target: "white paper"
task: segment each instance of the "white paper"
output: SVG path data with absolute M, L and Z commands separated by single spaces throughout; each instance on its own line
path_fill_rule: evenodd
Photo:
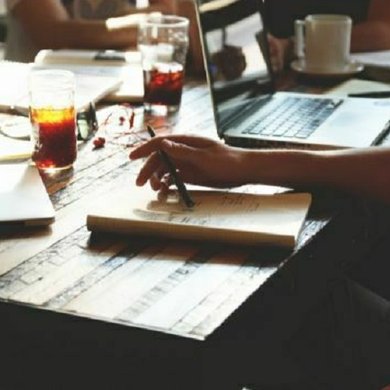
M 383 51 L 367 52 L 357 53 L 351 54 L 351 59 L 355 61 L 359 62 L 365 65 L 375 66 L 380 67 L 386 68 L 390 68 L 390 50 L 385 50 Z

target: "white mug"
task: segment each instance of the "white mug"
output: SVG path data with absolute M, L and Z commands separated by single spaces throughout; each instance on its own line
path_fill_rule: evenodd
M 350 43 L 351 37 L 352 21 L 350 17 L 345 15 L 322 14 L 324 15 L 309 15 L 303 20 L 295 20 L 295 51 L 298 58 L 305 60 L 305 65 L 307 70 L 322 72 L 335 72 L 342 71 L 350 64 Z

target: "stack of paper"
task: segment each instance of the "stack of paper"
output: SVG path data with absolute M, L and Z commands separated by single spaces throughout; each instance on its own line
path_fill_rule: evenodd
M 382 51 L 368 52 L 352 54 L 351 56 L 352 60 L 356 61 L 365 65 L 365 73 L 372 79 L 381 81 L 390 82 L 390 50 L 384 50 Z
M 35 66 L 31 64 L 4 61 L 0 61 L 0 82 L 1 86 L 0 93 L 0 110 L 6 111 L 11 110 L 15 110 L 23 114 L 27 114 L 29 105 L 28 88 L 28 83 L 29 73 L 34 70 L 44 68 L 41 66 Z M 76 80 L 76 106 L 78 110 L 82 110 L 87 107 L 91 102 L 95 103 L 111 92 L 115 90 L 120 86 L 121 82 L 120 78 L 116 75 L 102 74 L 96 74 L 85 72 L 75 72 Z M 56 68 L 65 69 L 65 67 L 57 65 Z
M 24 116 L 0 113 L 0 163 L 7 161 L 30 159 L 32 152 L 32 143 L 30 142 L 31 124 L 29 119 Z
M 357 79 L 350 79 L 328 90 L 326 93 L 327 94 L 342 96 L 346 97 L 350 94 L 361 94 L 373 92 L 390 92 L 390 84 L 382 82 L 369 80 Z
M 32 145 L 30 141 L 18 140 L 10 139 L 6 137 L 0 136 L 0 162 L 16 160 L 20 160 L 30 158 L 32 154 Z
M 367 66 L 372 66 L 390 69 L 390 50 L 385 50 L 381 51 L 369 52 L 355 53 L 350 56 L 354 60 Z
M 101 76 L 114 77 L 120 80 L 120 84 L 115 90 L 104 96 L 104 100 L 112 102 L 142 102 L 144 93 L 143 80 L 143 74 L 141 64 L 141 54 L 137 51 L 123 51 L 106 50 L 102 51 L 90 50 L 43 50 L 39 52 L 35 59 L 34 63 L 36 67 L 59 67 L 70 70 L 79 75 L 96 75 Z
M 40 51 L 35 58 L 34 63 L 37 64 L 72 64 L 79 65 L 83 64 L 90 65 L 116 65 L 118 66 L 128 64 L 135 64 L 140 63 L 141 57 L 139 51 L 128 51 L 124 52 L 112 50 L 104 50 L 100 51 L 92 50 L 78 50 L 74 49 L 72 50 L 66 49 L 54 50 L 46 49 Z

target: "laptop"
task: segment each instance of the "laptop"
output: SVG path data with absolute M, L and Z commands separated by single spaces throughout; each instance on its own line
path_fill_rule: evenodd
M 219 137 L 232 145 L 247 147 L 292 147 L 316 149 L 330 149 L 362 147 L 378 144 L 390 127 L 390 99 L 354 98 L 291 92 L 275 92 L 274 76 L 271 71 L 269 51 L 263 15 L 263 5 L 261 0 L 196 0 L 198 19 L 208 82 L 210 88 L 215 120 Z
M 42 180 L 36 167 L 26 164 L 0 164 L 0 227 L 17 226 L 41 226 L 48 225 L 54 221 L 54 209 Z

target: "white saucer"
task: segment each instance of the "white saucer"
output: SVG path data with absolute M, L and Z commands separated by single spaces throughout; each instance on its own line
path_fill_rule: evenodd
M 295 71 L 299 73 L 311 76 L 324 77 L 339 77 L 350 76 L 356 74 L 360 72 L 364 69 L 363 65 L 356 62 L 352 62 L 347 65 L 343 70 L 333 72 L 314 70 L 307 69 L 305 61 L 306 60 L 298 59 L 291 62 L 291 68 Z

